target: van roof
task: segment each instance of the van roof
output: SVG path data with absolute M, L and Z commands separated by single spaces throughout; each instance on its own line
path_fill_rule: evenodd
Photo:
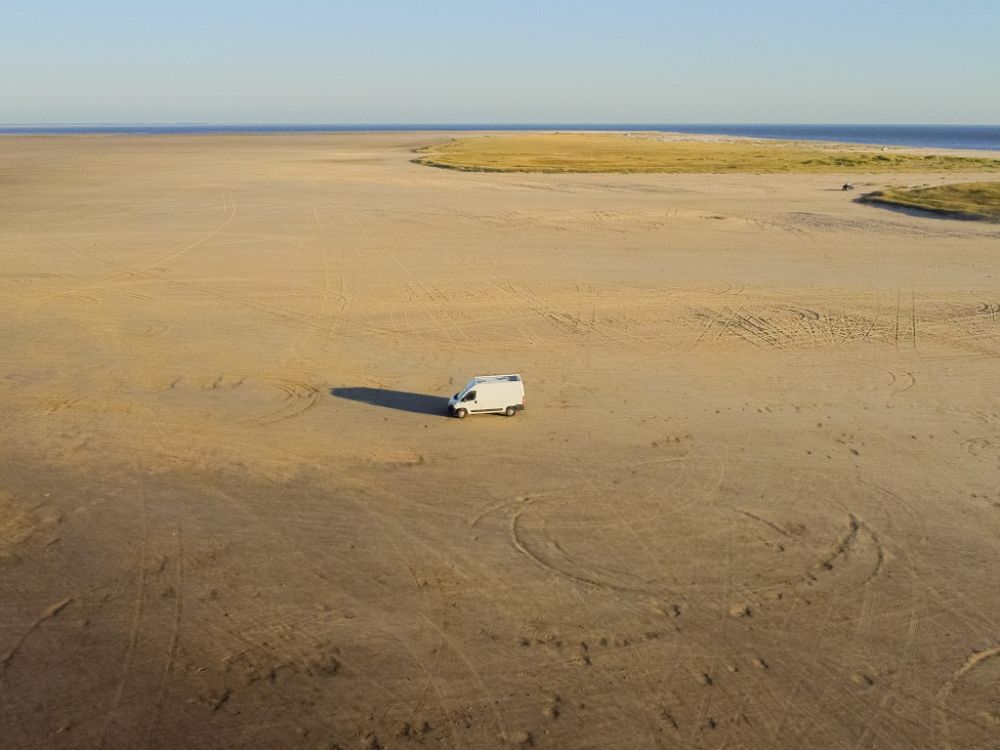
M 503 381 L 512 381 L 517 382 L 521 381 L 521 376 L 518 374 L 506 374 L 504 375 L 483 375 L 474 377 L 473 381 L 477 383 Z

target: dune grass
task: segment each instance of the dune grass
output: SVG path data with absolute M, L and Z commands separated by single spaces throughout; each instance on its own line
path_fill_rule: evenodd
M 871 148 L 791 142 L 670 140 L 647 134 L 635 135 L 604 133 L 552 133 L 462 137 L 424 149 L 415 162 L 425 165 L 466 171 L 576 173 L 877 173 L 885 172 L 1000 171 L 1000 159 L 931 155 L 908 154 Z
M 892 188 L 869 194 L 863 197 L 865 201 L 961 217 L 996 221 L 1000 221 L 1000 182 L 970 182 L 928 187 L 906 188 Z

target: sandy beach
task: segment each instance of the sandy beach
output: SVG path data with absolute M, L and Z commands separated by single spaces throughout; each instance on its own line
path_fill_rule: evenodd
M 484 174 L 414 165 L 414 150 L 448 138 L 440 132 L 321 135 L 0 137 L 0 744 L 5 748 L 550 748 L 995 749 L 1000 730 L 1000 225 L 912 215 L 855 202 L 863 190 L 981 179 L 981 174 Z M 443 404 L 471 375 L 520 372 L 528 404 L 520 415 L 447 419 Z

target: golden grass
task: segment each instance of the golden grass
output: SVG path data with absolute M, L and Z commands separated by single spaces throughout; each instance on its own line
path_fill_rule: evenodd
M 891 188 L 864 196 L 866 201 L 976 219 L 1000 220 L 1000 182 L 973 182 L 952 184 L 932 187 L 904 188 Z
M 806 145 L 796 142 L 670 140 L 647 134 L 637 135 L 598 133 L 558 133 L 554 134 L 521 134 L 510 136 L 476 136 L 457 139 L 424 149 L 415 162 L 426 165 L 468 171 L 578 173 L 754 173 L 934 172 L 958 170 L 1000 171 L 1000 159 L 908 154 L 876 149 L 835 145 Z

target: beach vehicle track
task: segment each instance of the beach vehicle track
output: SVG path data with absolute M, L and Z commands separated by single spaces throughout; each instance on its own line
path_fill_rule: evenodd
M 210 625 L 228 639 L 239 641 L 266 663 L 276 664 L 275 668 L 286 667 L 296 673 L 308 673 L 311 656 L 298 651 L 287 639 L 268 637 L 266 630 L 256 635 L 247 634 L 233 627 L 221 627 L 215 623 L 224 622 L 219 618 L 203 619 L 199 620 L 201 627 Z M 227 492 L 217 491 L 212 495 L 245 517 L 251 531 L 265 542 L 281 543 L 284 537 L 253 511 L 252 505 Z M 367 673 L 366 669 L 349 655 L 338 652 L 337 659 L 350 669 L 353 675 L 367 682 L 389 700 L 384 711 L 390 711 L 397 696 Z M 301 698 L 302 685 L 297 686 L 295 694 L 287 696 L 285 689 L 266 680 L 253 683 L 255 687 L 263 686 L 272 698 L 293 709 Z M 261 481 L 280 491 L 282 478 L 272 476 L 258 468 L 262 464 L 251 459 L 243 465 L 242 470 L 249 470 Z M 270 622 L 274 615 L 261 605 L 260 600 L 243 598 L 240 609 L 258 612 L 257 622 Z M 214 471 L 215 467 L 206 460 L 202 451 L 193 450 L 176 460 L 201 465 L 206 470 Z M 310 565 L 303 565 L 298 570 L 316 581 L 319 590 L 328 589 L 331 584 L 328 578 L 320 574 Z M 239 447 L 240 453 L 249 459 L 261 451 L 257 444 L 230 438 L 229 442 Z M 305 684 L 305 690 L 314 694 L 317 700 L 327 700 L 329 687 L 314 680 Z M 426 673 L 427 667 L 396 632 L 387 630 L 385 635 L 390 635 L 411 653 L 415 663 Z M 395 592 L 387 588 L 385 596 L 387 607 L 397 598 Z M 321 636 L 304 627 L 316 644 L 328 635 L 324 632 Z M 363 508 L 363 504 L 353 502 L 356 507 Z M 169 434 L 164 430 L 161 437 L 166 438 Z
M 402 246 L 382 246 L 380 252 L 371 255 L 380 259 L 404 285 L 411 285 L 421 292 L 413 297 L 422 301 L 425 312 L 434 321 L 435 329 L 451 343 L 470 339 L 469 334 L 449 308 L 452 299 L 437 286 L 429 286 L 414 273 L 404 259 L 399 257 Z M 383 225 L 395 236 L 406 238 L 413 232 L 404 224 L 385 217 L 373 211 L 366 211 L 357 205 L 344 202 L 354 213 L 359 226 L 363 226 L 366 221 L 374 221 Z M 410 327 L 416 333 L 416 328 Z M 448 322 L 443 322 L 442 317 Z
M 158 692 L 151 717 L 144 732 L 142 748 L 148 747 L 153 733 L 159 725 L 175 671 L 180 642 L 183 619 L 184 593 L 184 553 L 182 529 L 178 523 L 174 534 L 176 541 L 174 560 L 175 581 L 174 586 L 174 611 L 171 619 L 169 643 Z
M 133 664 L 140 640 L 143 616 L 147 597 L 147 570 L 149 562 L 149 537 L 150 531 L 147 510 L 144 497 L 140 495 L 141 532 L 137 565 L 136 592 L 127 639 L 127 647 L 117 681 L 117 685 L 100 734 L 97 746 L 99 750 L 105 747 L 114 724 L 116 714 L 120 706 L 132 673 Z
M 151 271 L 163 268 L 165 264 L 198 247 L 225 230 L 236 216 L 237 205 L 230 189 L 225 188 L 222 195 L 222 219 L 218 224 L 194 241 L 186 244 L 179 249 L 151 263 L 135 266 L 118 263 L 78 248 L 62 240 L 49 238 L 51 240 L 77 253 L 120 269 L 121 273 L 108 276 L 78 288 L 57 292 L 50 296 L 62 296 L 76 294 L 81 292 L 102 289 L 110 282 L 118 281 L 133 275 L 143 275 Z M 45 301 L 47 297 L 40 300 Z
M 922 621 L 920 603 L 925 598 L 935 602 L 941 608 L 959 616 L 972 632 L 1000 632 L 1000 623 L 989 619 L 969 619 L 966 610 L 979 610 L 975 603 L 964 596 L 946 595 L 932 583 L 932 579 L 917 564 L 922 551 L 916 545 L 902 546 L 893 544 L 893 556 L 905 566 L 912 583 L 910 597 L 910 621 L 899 662 L 905 665 L 915 646 L 915 641 Z M 940 738 L 942 747 L 953 748 L 951 719 L 967 719 L 949 706 L 954 691 L 970 671 L 1000 656 L 1000 646 L 995 645 L 967 654 L 964 660 L 939 687 L 934 694 L 932 708 L 936 726 L 928 726 L 928 730 Z M 888 513 L 902 515 L 922 530 L 921 539 L 926 540 L 920 545 L 925 547 L 933 529 L 925 514 L 915 512 L 914 505 L 895 492 L 883 486 L 865 483 L 885 505 L 892 506 Z

